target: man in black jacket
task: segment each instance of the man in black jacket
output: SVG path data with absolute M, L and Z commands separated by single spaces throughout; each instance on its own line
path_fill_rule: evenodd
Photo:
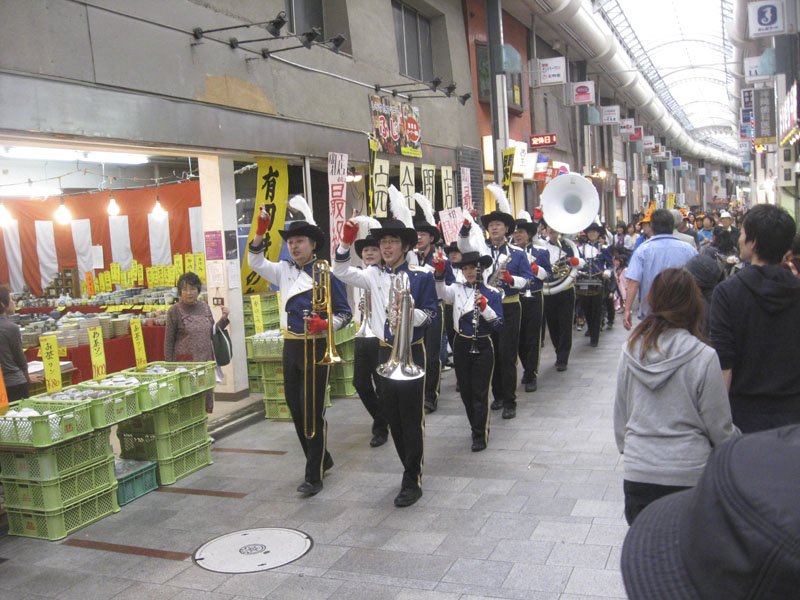
M 790 247 L 796 230 L 794 221 L 784 208 L 763 204 L 755 207 L 745 217 L 739 239 L 741 259 L 750 264 L 737 275 L 719 284 L 713 294 L 710 312 L 710 330 L 712 342 L 717 351 L 729 391 L 733 421 L 745 433 L 767 429 L 800 422 L 800 345 L 797 341 L 797 333 L 800 329 L 800 280 L 778 265 Z

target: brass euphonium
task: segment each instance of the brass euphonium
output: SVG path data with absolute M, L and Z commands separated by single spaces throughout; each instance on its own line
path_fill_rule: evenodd
M 414 363 L 411 354 L 411 345 L 413 334 L 413 323 L 414 303 L 410 289 L 410 281 L 407 273 L 401 272 L 393 277 L 389 294 L 389 326 L 394 338 L 392 350 L 388 360 L 376 368 L 376 372 L 383 377 L 394 380 L 413 380 L 423 377 L 425 373 L 424 369 Z
M 310 337 L 307 320 L 304 325 L 304 374 L 307 374 L 309 365 L 308 356 L 308 344 L 311 343 L 312 365 L 311 388 L 310 399 L 308 391 L 308 376 L 304 375 L 304 435 L 306 439 L 313 439 L 316 434 L 316 417 L 317 409 L 316 386 L 316 365 L 329 365 L 343 362 L 336 351 L 334 339 L 333 309 L 332 292 L 330 281 L 331 274 L 330 265 L 327 261 L 320 259 L 315 262 L 312 268 L 312 295 L 311 312 L 317 314 L 326 313 L 328 325 L 326 337 L 326 350 L 324 356 L 318 361 L 316 355 L 316 346 L 314 338 Z M 311 316 L 306 313 L 306 317 Z

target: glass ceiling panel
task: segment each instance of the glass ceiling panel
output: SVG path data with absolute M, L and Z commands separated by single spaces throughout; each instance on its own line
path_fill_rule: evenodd
M 723 17 L 722 0 L 617 0 L 629 23 L 676 102 L 683 108 L 690 123 L 690 131 L 709 126 L 727 126 L 731 128 L 730 134 L 718 132 L 698 132 L 698 139 L 714 139 L 731 152 L 736 152 L 734 129 L 737 120 L 730 102 L 726 64 L 725 40 L 723 36 Z

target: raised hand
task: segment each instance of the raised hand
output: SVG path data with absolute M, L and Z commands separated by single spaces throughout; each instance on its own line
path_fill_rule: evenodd
M 271 223 L 271 218 L 266 209 L 263 205 L 258 218 L 256 234 L 262 236 L 267 232 Z

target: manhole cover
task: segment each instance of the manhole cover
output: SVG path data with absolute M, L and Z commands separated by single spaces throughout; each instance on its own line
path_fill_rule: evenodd
M 194 553 L 193 560 L 198 566 L 211 571 L 225 573 L 245 573 L 269 570 L 292 562 L 304 556 L 312 547 L 313 541 L 305 532 L 283 528 L 260 528 L 230 533 L 207 542 Z

